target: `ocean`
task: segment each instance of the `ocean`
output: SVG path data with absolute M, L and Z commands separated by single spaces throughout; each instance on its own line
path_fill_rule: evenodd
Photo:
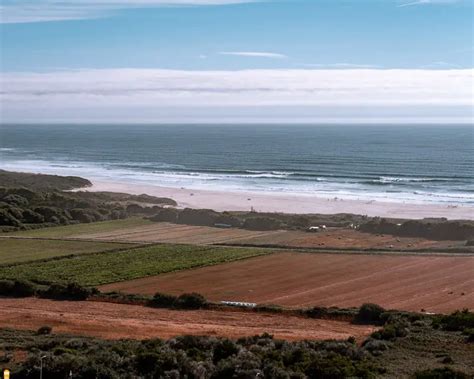
M 20 171 L 82 176 L 92 180 L 155 185 L 169 187 L 223 191 L 242 191 L 303 194 L 332 198 L 391 201 L 413 203 L 474 204 L 474 127 L 466 125 L 195 125 L 18 125 L 2 124 L 0 128 L 0 169 Z

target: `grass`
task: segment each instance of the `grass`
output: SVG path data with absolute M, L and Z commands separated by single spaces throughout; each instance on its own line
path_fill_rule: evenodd
M 65 282 L 73 281 L 86 286 L 94 286 L 133 279 L 192 268 L 218 264 L 261 255 L 268 254 L 268 250 L 252 248 L 202 247 L 184 245 L 156 245 L 125 250 L 118 252 L 82 255 L 51 261 L 35 262 L 7 267 L 0 267 L 0 278 L 9 279 L 25 279 L 42 283 Z
M 125 248 L 130 246 L 130 244 L 99 242 L 75 241 L 47 240 L 21 239 L 0 238 L 0 265 L 5 265 L 23 262 L 46 259 L 74 254 L 92 253 L 121 248 Z
M 15 232 L 4 234 L 10 236 L 32 237 L 45 238 L 67 238 L 96 233 L 107 232 L 112 231 L 145 225 L 153 224 L 153 222 L 140 218 L 130 218 L 122 220 L 105 221 L 90 223 L 86 223 L 63 226 L 51 227 L 39 229 Z

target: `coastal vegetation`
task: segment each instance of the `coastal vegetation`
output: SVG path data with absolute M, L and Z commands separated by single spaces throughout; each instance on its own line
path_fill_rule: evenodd
M 0 230 L 11 231 L 43 227 L 100 221 L 122 219 L 133 216 L 154 214 L 163 206 L 173 206 L 177 204 L 172 200 L 145 195 L 135 195 L 107 192 L 100 192 L 70 191 L 79 188 L 86 187 L 91 184 L 88 180 L 76 177 L 63 177 L 51 175 L 16 173 L 0 170 Z
M 75 378 L 181 378 L 235 378 L 252 379 L 256 377 L 277 378 L 392 378 L 453 378 L 466 379 L 472 377 L 472 358 L 473 346 L 458 332 L 435 328 L 432 316 L 391 311 L 385 312 L 383 328 L 358 345 L 352 336 L 346 340 L 306 341 L 293 342 L 276 339 L 266 333 L 256 336 L 233 339 L 211 336 L 181 336 L 166 340 L 157 339 L 137 340 L 103 340 L 95 338 L 56 333 L 54 326 L 44 325 L 35 331 L 24 331 L 0 329 L 0 359 L 5 367 L 9 367 L 17 378 L 38 378 L 41 362 L 45 378 L 64 378 L 72 372 Z M 398 329 L 400 333 L 386 333 L 392 329 Z

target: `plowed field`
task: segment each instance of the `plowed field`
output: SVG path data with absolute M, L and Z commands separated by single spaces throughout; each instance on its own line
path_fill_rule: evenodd
M 448 312 L 464 308 L 474 309 L 474 257 L 418 256 L 367 255 L 290 253 L 278 253 L 271 255 L 230 263 L 133 280 L 104 286 L 100 290 L 109 291 L 115 290 L 132 293 L 153 294 L 157 292 L 179 294 L 192 291 L 200 293 L 214 301 L 241 301 L 282 305 L 291 307 L 322 306 L 338 306 L 342 307 L 359 306 L 363 303 L 370 302 L 377 303 L 387 308 L 418 311 L 422 309 L 432 312 Z

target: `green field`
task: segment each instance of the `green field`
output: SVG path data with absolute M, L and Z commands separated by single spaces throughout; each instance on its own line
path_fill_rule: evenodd
M 0 238 L 0 265 L 4 265 L 30 261 L 39 260 L 75 254 L 92 253 L 123 248 L 130 247 L 130 244 L 99 242 L 77 241 L 46 240 L 26 239 Z
M 204 247 L 177 245 L 155 245 L 116 252 L 95 254 L 81 255 L 50 261 L 28 263 L 6 267 L 0 267 L 0 279 L 23 279 L 41 282 L 76 282 L 83 285 L 92 286 L 139 278 L 174 271 L 222 263 L 270 253 L 268 249 L 213 247 Z
M 53 238 L 66 238 L 75 237 L 88 234 L 106 232 L 153 224 L 151 221 L 140 218 L 128 218 L 128 219 L 77 224 L 73 225 L 61 226 L 15 232 L 7 233 L 2 235 L 28 237 Z

